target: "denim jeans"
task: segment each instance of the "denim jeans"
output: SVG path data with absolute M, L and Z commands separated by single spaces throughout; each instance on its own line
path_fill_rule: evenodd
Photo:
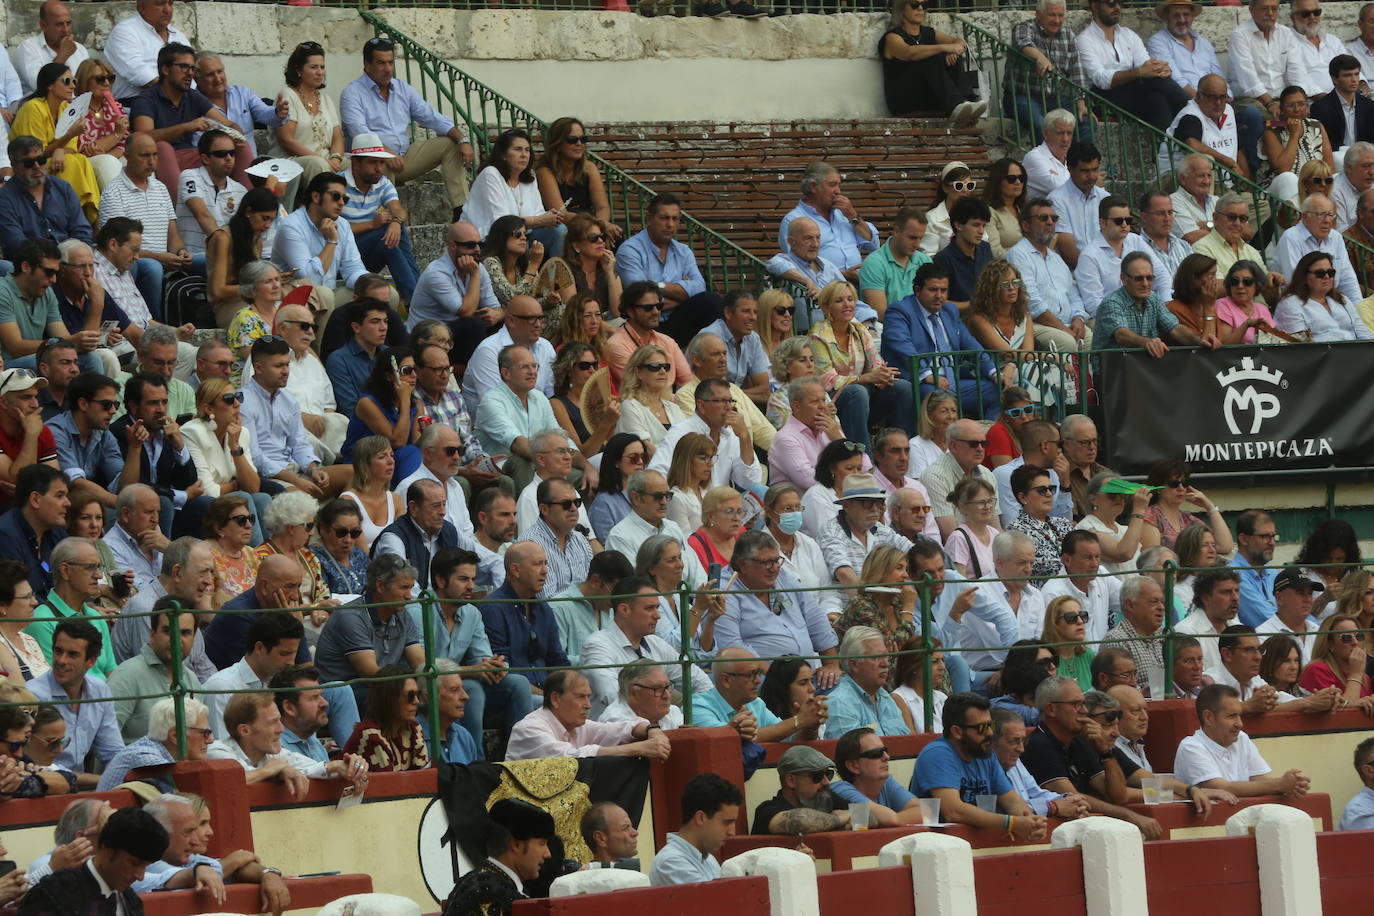
M 1034 97 L 1006 94 L 1003 100 L 1004 109 L 1015 113 L 1016 122 L 1018 126 L 1026 125 L 1029 130 L 1029 137 L 1038 142 L 1043 136 L 1042 129 L 1045 113 L 1055 108 L 1061 108 L 1074 114 L 1079 123 L 1074 139 L 1085 142 L 1091 142 L 1093 138 L 1093 122 L 1090 116 L 1080 117 L 1076 110 L 1076 104 L 1072 99 L 1056 97 Z
M 541 242 L 544 246 L 544 252 L 545 260 L 552 257 L 561 257 L 567 230 L 566 225 L 559 225 L 528 230 L 529 240 Z
M 838 418 L 847 439 L 861 443 L 871 451 L 869 427 L 891 425 L 903 429 L 909 437 L 916 436 L 915 413 L 911 384 L 907 379 L 898 379 L 893 385 L 884 388 L 858 383 L 852 383 L 844 387 L 835 401 Z
M 388 248 L 382 240 L 388 227 L 380 227 L 354 237 L 363 264 L 369 271 L 378 272 L 385 266 L 389 270 L 400 297 L 408 303 L 412 297 L 419 275 L 413 252 L 409 230 L 402 226 L 400 242 L 393 248 Z
M 535 708 L 536 701 L 526 677 L 520 674 L 509 673 L 497 684 L 489 684 L 482 680 L 464 678 L 463 683 L 469 698 L 460 724 L 470 733 L 479 748 L 483 747 L 483 734 L 484 720 L 497 720 L 502 731 L 508 735 L 516 723 Z
M 132 269 L 135 284 L 142 295 L 153 319 L 159 322 L 163 321 L 163 292 L 164 269 L 161 263 L 149 257 L 140 257 L 134 263 Z

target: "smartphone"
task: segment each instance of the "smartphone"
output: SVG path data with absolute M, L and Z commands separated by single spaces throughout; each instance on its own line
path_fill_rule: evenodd
M 0 877 L 4 877 L 17 869 L 17 863 L 12 860 L 0 860 Z
M 568 209 L 572 202 L 572 198 L 567 198 L 563 203 L 561 209 L 566 210 Z
M 399 379 L 400 375 L 400 371 L 398 362 L 394 355 L 390 359 L 391 366 L 394 378 Z
M 719 587 L 722 565 L 716 561 L 710 564 L 708 575 L 708 581 L 713 588 Z
M 175 423 L 179 426 L 183 425 L 191 421 L 195 417 L 195 413 L 180 413 L 175 419 Z

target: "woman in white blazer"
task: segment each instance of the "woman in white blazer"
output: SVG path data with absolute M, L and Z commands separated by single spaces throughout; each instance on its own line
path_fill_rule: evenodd
M 253 460 L 251 433 L 241 422 L 240 411 L 243 396 L 228 379 L 212 378 L 202 382 L 196 392 L 196 417 L 182 426 L 181 431 L 207 497 L 214 498 L 234 492 L 250 501 L 254 509 L 252 546 L 259 546 L 265 539 L 261 521 L 271 498 L 261 490 L 261 481 Z

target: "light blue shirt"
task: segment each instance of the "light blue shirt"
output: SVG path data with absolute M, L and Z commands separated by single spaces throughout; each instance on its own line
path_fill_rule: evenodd
M 108 545 L 118 566 L 134 571 L 134 590 L 142 590 L 159 577 L 162 565 L 162 553 L 155 550 L 151 558 L 144 554 L 140 546 L 121 524 L 116 523 L 102 538 L 103 542 Z
M 1059 793 L 1050 792 L 1037 784 L 1023 763 L 1018 759 L 1016 765 L 1004 771 L 1014 790 L 1032 809 L 1037 814 L 1045 817 L 1048 813 L 1049 803 L 1064 796 Z
M 444 254 L 428 264 L 418 280 L 409 308 L 407 320 L 407 330 L 413 329 L 419 321 L 427 319 L 438 319 L 447 323 L 458 317 L 458 309 L 468 289 L 468 278 L 459 272 L 452 258 Z M 488 271 L 479 264 L 478 269 L 481 284 L 478 308 L 500 309 L 500 304 L 494 293 Z
M 725 613 L 718 619 L 715 630 L 715 651 L 730 647 L 747 648 L 760 658 L 770 658 L 796 654 L 815 663 L 818 653 L 837 646 L 839 640 L 826 614 L 811 591 L 776 591 L 771 596 L 742 592 L 726 592 Z M 779 575 L 776 589 L 802 588 L 800 582 L 784 569 Z M 774 613 L 769 604 L 775 604 L 781 608 L 781 614 Z
M 261 97 L 244 85 L 228 85 L 226 93 L 226 106 L 222 108 L 216 106 L 228 119 L 239 127 L 244 136 L 252 158 L 257 158 L 257 150 L 254 139 L 254 131 L 256 124 L 261 124 L 269 128 L 274 128 L 288 122 L 277 117 L 275 108 L 264 103 Z M 192 143 L 198 143 L 201 133 L 197 132 L 192 139 Z
M 750 332 L 741 340 L 736 339 L 722 317 L 706 327 L 703 331 L 715 334 L 723 340 L 726 346 L 727 362 L 727 378 L 733 385 L 744 386 L 750 375 L 770 372 L 770 363 L 757 332 Z
M 714 856 L 702 853 L 693 845 L 676 833 L 668 833 L 664 848 L 658 851 L 653 860 L 650 873 L 651 886 L 667 886 L 712 881 L 721 877 L 720 865 Z
M 476 415 L 484 397 L 489 391 L 506 386 L 500 375 L 499 362 L 500 351 L 514 342 L 507 326 L 502 326 L 499 330 L 483 339 L 472 353 L 464 373 L 462 398 L 470 415 Z M 537 389 L 550 399 L 554 396 L 554 389 L 552 367 L 558 357 L 553 346 L 547 338 L 539 337 L 533 344 L 526 346 L 531 352 L 538 367 L 536 382 Z
M 528 439 L 545 430 L 559 428 L 550 406 L 548 398 L 537 389 L 527 392 L 527 404 L 522 405 L 517 395 L 504 383 L 490 390 L 477 409 L 475 428 L 482 445 L 489 455 L 510 454 L 512 442 L 521 437 Z
M 1048 311 L 1067 326 L 1076 318 L 1089 319 L 1079 297 L 1073 274 L 1061 256 L 1052 247 L 1044 256 L 1024 237 L 1006 253 L 1006 258 L 1020 273 L 1027 296 L 1032 319 L 1038 318 Z
M 458 722 L 452 722 L 440 746 L 440 762 L 466 764 L 485 760 L 485 756 L 469 732 Z M 429 741 L 429 716 L 422 714 L 418 719 L 425 741 Z
M 1095 185 L 1086 197 L 1070 179 L 1052 191 L 1048 197 L 1060 219 L 1058 231 L 1071 233 L 1080 252 L 1085 251 L 1100 234 L 1099 213 L 1100 202 L 1110 195 L 1105 188 Z
M 1320 251 L 1330 256 L 1337 273 L 1337 287 L 1350 303 L 1360 303 L 1364 298 L 1349 258 L 1342 233 L 1332 230 L 1324 240 L 1318 240 L 1304 224 L 1300 222 L 1281 234 L 1276 257 L 1271 268 L 1291 280 L 1294 268 L 1304 255 L 1316 251 Z
M 1012 523 L 1020 513 L 1021 507 L 1012 490 L 1010 479 L 1013 471 L 1024 465 L 1024 456 L 1020 456 L 994 469 L 993 474 L 997 484 L 1000 517 L 1004 529 Z M 1051 515 L 1073 521 L 1072 493 L 1059 492 L 1062 482 L 1054 468 L 1049 468 L 1048 473 L 1056 489 Z
M 812 265 L 792 252 L 782 252 L 775 255 L 766 262 L 765 268 L 771 275 L 780 277 L 789 270 L 794 270 L 806 277 L 818 287 L 824 289 L 830 282 L 847 280 L 842 271 L 835 263 L 822 256 L 818 257 L 819 267 Z M 876 320 L 878 312 L 861 299 L 856 305 L 855 320 L 862 322 L 870 322 Z M 814 303 L 807 303 L 814 308 Z
M 360 277 L 367 272 L 361 259 L 351 231 L 337 231 L 337 242 L 330 266 L 326 271 L 320 257 L 326 241 L 310 218 L 306 208 L 302 207 L 276 222 L 277 229 L 272 248 L 272 261 L 283 269 L 297 269 L 299 278 L 331 289 L 345 286 L 351 289 Z
M 1278 574 L 1278 569 L 1257 568 L 1252 565 L 1238 552 L 1231 565 L 1240 576 L 1240 595 L 1238 615 L 1241 623 L 1256 628 L 1278 611 L 1274 596 L 1274 583 Z
M 894 700 L 885 688 L 879 687 L 875 703 L 851 677 L 846 674 L 828 696 L 829 716 L 826 723 L 824 738 L 837 739 L 850 730 L 860 727 L 871 727 L 879 735 L 905 735 L 911 732 Z
M 429 129 L 439 136 L 446 134 L 456 126 L 452 120 L 438 113 L 410 86 L 401 79 L 392 78 L 387 98 L 383 99 L 380 87 L 364 73 L 346 86 L 340 96 L 339 109 L 345 141 L 350 144 L 357 133 L 376 133 L 384 145 L 400 155 L 405 155 L 411 143 L 410 134 L 412 123 Z
M 946 647 L 965 648 L 984 646 L 1009 646 L 1019 638 L 1019 629 L 1015 615 L 1004 601 L 998 601 L 991 597 L 988 589 L 978 588 L 972 605 L 958 624 L 949 617 L 950 608 L 960 593 L 975 584 L 954 569 L 946 568 L 944 587 L 935 604 L 934 621 L 940 629 L 943 642 Z M 1005 657 L 1003 653 L 965 653 L 965 659 L 971 667 L 981 671 L 999 668 Z
M 113 434 L 107 429 L 93 429 L 87 442 L 83 444 L 72 413 L 61 412 L 46 424 L 53 434 L 60 467 L 69 482 L 79 479 L 90 479 L 95 482 L 106 481 L 102 485 L 111 492 L 118 492 L 119 478 L 124 466 L 123 454 Z
M 1348 803 L 1342 815 L 1337 830 L 1353 830 L 1374 828 L 1374 790 L 1366 786 Z
M 433 642 L 435 658 L 447 658 L 464 667 L 476 665 L 493 654 L 489 643 L 481 613 L 475 605 L 463 604 L 457 610 L 452 631 L 448 627 L 437 603 L 433 606 Z M 418 631 L 424 633 L 423 608 L 415 604 L 409 604 L 404 610 L 413 620 Z
M 30 681 L 26 685 L 39 701 L 54 702 L 67 726 L 67 736 L 71 739 L 69 745 L 55 760 L 56 765 L 74 772 L 80 771 L 87 754 L 93 750 L 102 762 L 109 763 L 125 746 L 119 730 L 114 703 L 109 701 L 113 695 L 105 680 L 85 675 L 79 707 L 70 706 L 66 689 L 59 684 L 51 670 Z
M 706 285 L 691 249 L 682 243 L 675 240 L 669 242 L 667 255 L 661 257 L 658 248 L 649 237 L 647 230 L 642 230 L 622 244 L 616 253 L 616 271 L 625 286 L 637 282 L 668 283 L 679 284 L 689 297 L 705 292 Z
M 211 866 L 222 878 L 223 870 L 221 863 L 216 859 L 199 854 L 191 853 L 186 864 L 178 865 L 161 860 L 149 864 L 146 868 L 144 878 L 134 883 L 130 889 L 137 893 L 146 893 L 162 889 L 170 880 L 182 871 L 201 865 Z
M 293 462 L 302 470 L 319 461 L 307 441 L 299 404 L 284 388 L 270 394 L 253 377 L 247 376 L 240 387 L 244 397 L 241 413 L 243 424 L 250 430 L 256 468 L 262 477 L 273 477 Z
M 717 688 L 707 691 L 694 694 L 692 698 L 693 725 L 700 727 L 726 726 L 738 711 L 727 702 Z M 771 711 L 760 697 L 756 698 L 743 706 L 754 715 L 758 728 L 764 728 L 779 724 L 782 720 Z
M 327 763 L 330 759 L 328 753 L 323 744 L 317 736 L 312 734 L 304 738 L 297 736 L 290 728 L 283 728 L 280 741 L 284 750 L 293 751 L 318 762 Z
M 876 800 L 865 796 L 852 783 L 842 779 L 832 780 L 831 785 L 832 792 L 852 805 L 874 801 L 900 813 L 916 798 L 912 793 L 889 775 Z
M 845 215 L 837 208 L 832 209 L 829 219 L 824 218 L 813 206 L 801 200 L 780 222 L 778 242 L 780 251 L 789 253 L 788 228 L 791 222 L 800 217 L 810 218 L 817 224 L 821 238 L 820 256 L 843 269 L 855 268 L 860 266 L 863 253 L 874 251 L 878 246 L 879 235 L 874 225 L 866 221 L 862 224 L 868 229 L 869 238 L 865 239 L 861 237 Z
M 1214 74 L 1226 78 L 1212 43 L 1193 29 L 1189 32 L 1195 46 L 1191 51 L 1165 28 L 1152 35 L 1147 43 L 1147 49 L 1152 57 L 1163 61 L 1170 66 L 1172 79 L 1182 87 L 1195 90 L 1204 76 Z

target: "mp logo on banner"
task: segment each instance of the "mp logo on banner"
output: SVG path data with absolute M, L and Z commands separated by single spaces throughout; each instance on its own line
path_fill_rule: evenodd
M 1262 366 L 1256 369 L 1254 359 L 1245 356 L 1240 367 L 1216 373 L 1215 378 L 1225 392 L 1223 410 L 1228 428 L 1233 435 L 1254 435 L 1258 433 L 1264 420 L 1277 417 L 1281 409 L 1281 401 L 1278 395 L 1272 391 L 1258 391 L 1253 383 L 1258 383 L 1276 389 L 1287 389 L 1288 385 L 1283 379 L 1283 372 Z M 1237 416 L 1243 417 L 1248 413 L 1251 421 L 1248 429 L 1243 432 Z M 1242 389 L 1240 385 L 1250 382 Z

